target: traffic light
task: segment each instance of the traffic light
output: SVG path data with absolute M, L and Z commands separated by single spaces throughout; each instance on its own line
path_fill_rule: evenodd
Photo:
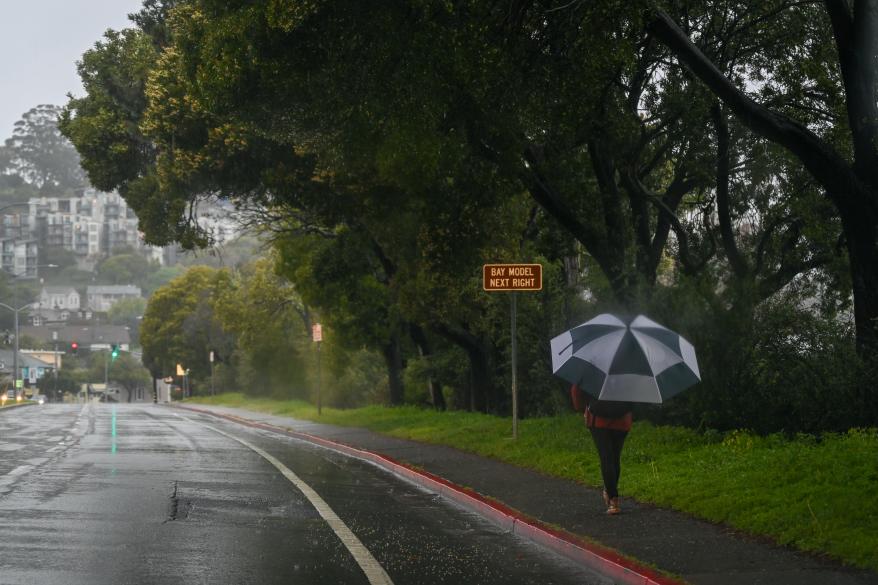
M 119 350 L 118 345 L 114 344 L 111 347 L 111 355 L 112 359 L 116 359 L 117 358 L 119 354 Z
M 70 348 L 72 354 L 76 355 L 78 351 L 78 343 L 74 341 L 74 342 L 71 343 Z

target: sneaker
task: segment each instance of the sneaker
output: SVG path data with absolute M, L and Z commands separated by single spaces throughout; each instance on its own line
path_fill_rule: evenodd
M 607 515 L 616 515 L 621 513 L 620 503 L 620 499 L 618 498 L 610 498 L 607 508 Z

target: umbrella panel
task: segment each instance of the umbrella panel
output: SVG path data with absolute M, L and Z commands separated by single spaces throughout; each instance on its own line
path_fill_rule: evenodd
M 592 325 L 586 324 L 575 328 L 570 331 L 572 351 L 575 353 L 584 346 L 601 337 L 618 331 L 623 328 L 612 325 Z
M 618 347 L 625 334 L 625 330 L 618 330 L 606 335 L 579 349 L 573 356 L 574 357 L 589 363 L 598 368 L 603 372 L 608 372 Z
M 655 378 L 650 375 L 624 374 L 608 375 L 599 395 L 600 400 L 649 403 L 661 403 L 663 398 L 659 391 Z
M 656 382 L 661 393 L 662 400 L 666 400 L 672 397 L 700 381 L 699 377 L 693 372 L 686 363 L 682 362 L 667 369 L 656 377 Z
M 668 368 L 684 361 L 680 354 L 673 351 L 668 346 L 652 337 L 644 334 L 638 330 L 633 330 L 633 334 L 642 350 L 650 366 L 653 375 L 657 375 Z
M 647 335 L 655 339 L 667 347 L 679 356 L 682 356 L 679 339 L 681 339 L 679 335 L 667 329 L 646 327 L 637 327 L 632 328 L 637 332 Z
M 617 348 L 608 372 L 609 375 L 629 374 L 651 376 L 653 373 L 648 361 L 641 347 L 630 331 L 626 331 Z
M 596 397 L 598 396 L 603 385 L 604 380 L 606 376 L 599 368 L 588 362 L 580 360 L 576 358 L 572 358 L 559 369 L 555 374 L 567 381 L 578 386 L 583 390 Z

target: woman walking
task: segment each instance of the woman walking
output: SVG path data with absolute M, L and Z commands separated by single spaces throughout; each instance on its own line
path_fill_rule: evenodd
M 633 421 L 630 403 L 602 401 L 596 400 L 580 389 L 576 384 L 571 389 L 571 397 L 575 411 L 584 413 L 585 423 L 591 434 L 598 452 L 604 488 L 602 492 L 607 514 L 614 515 L 621 513 L 618 485 L 621 471 L 621 454 L 624 443 Z

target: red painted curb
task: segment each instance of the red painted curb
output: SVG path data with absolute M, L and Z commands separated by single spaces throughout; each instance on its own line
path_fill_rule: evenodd
M 173 405 L 179 408 L 224 419 L 244 425 L 294 437 L 373 463 L 409 481 L 450 499 L 488 519 L 502 528 L 548 548 L 576 562 L 586 566 L 622 585 L 686 585 L 686 582 L 663 575 L 652 569 L 623 556 L 612 549 L 588 541 L 565 530 L 552 527 L 503 504 L 489 499 L 471 489 L 453 483 L 443 478 L 387 456 L 306 433 L 233 415 L 224 414 L 189 406 Z

